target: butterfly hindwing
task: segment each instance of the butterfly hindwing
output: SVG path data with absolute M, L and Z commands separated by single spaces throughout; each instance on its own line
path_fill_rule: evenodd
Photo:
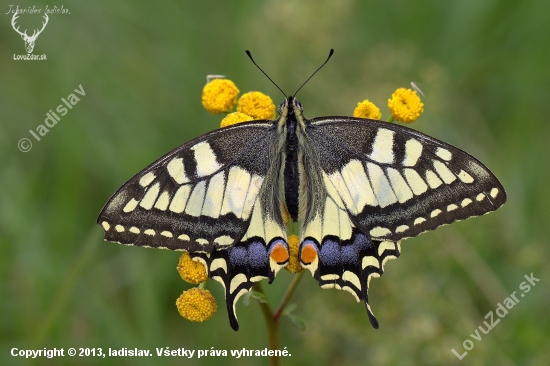
M 310 187 L 314 190 L 324 191 L 315 195 L 325 197 L 325 202 L 321 209 L 317 210 L 312 219 L 306 221 L 302 230 L 299 254 L 300 261 L 303 267 L 309 269 L 322 288 L 334 288 L 347 291 L 353 295 L 358 302 L 363 301 L 366 307 L 369 319 L 374 328 L 378 328 L 378 323 L 370 307 L 368 300 L 368 288 L 371 277 L 379 277 L 383 272 L 384 265 L 388 259 L 398 258 L 400 251 L 399 242 L 371 240 L 369 236 L 359 230 L 352 221 L 341 198 L 331 181 L 326 178 L 324 184 L 318 187 Z M 312 166 L 306 166 L 304 170 L 314 176 L 315 162 Z
M 460 220 L 494 211 L 506 201 L 506 194 L 500 183 L 484 165 L 472 156 L 457 148 L 411 129 L 385 122 L 345 117 L 324 117 L 312 119 L 307 131 L 309 141 L 317 151 L 324 178 L 332 183 L 342 200 L 354 224 L 372 239 L 397 241 Z
M 211 253 L 191 253 L 191 257 L 201 262 L 206 266 L 210 278 L 219 282 L 224 286 L 227 308 L 231 326 L 235 330 L 239 329 L 235 308 L 238 299 L 249 291 L 256 282 L 267 278 L 271 284 L 280 269 L 288 263 L 289 255 L 286 233 L 283 223 L 273 218 L 263 214 L 266 210 L 262 209 L 260 199 L 255 205 L 249 227 L 245 235 L 237 244 L 225 249 L 216 249 Z

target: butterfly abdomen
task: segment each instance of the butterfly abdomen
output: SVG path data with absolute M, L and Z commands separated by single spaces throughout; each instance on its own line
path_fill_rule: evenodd
M 289 214 L 293 221 L 298 221 L 299 201 L 299 182 L 298 159 L 296 151 L 295 151 L 288 154 L 285 162 L 284 173 L 284 197 L 287 209 Z

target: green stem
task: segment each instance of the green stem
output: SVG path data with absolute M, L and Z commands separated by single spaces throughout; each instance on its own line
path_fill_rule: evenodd
M 265 321 L 268 334 L 269 349 L 274 350 L 280 350 L 280 339 L 279 322 L 274 318 L 272 309 L 268 302 L 258 302 L 260 306 Z M 270 356 L 270 366 L 280 366 L 280 358 L 277 356 Z M 254 286 L 254 290 L 266 296 L 260 282 L 257 282 Z
M 275 313 L 268 302 L 258 302 L 260 306 L 266 325 L 268 336 L 269 349 L 274 350 L 280 350 L 280 322 L 281 316 L 285 308 L 288 304 L 300 281 L 303 275 L 304 271 L 303 271 L 295 275 Z M 270 356 L 270 366 L 280 366 L 280 358 L 277 356 Z M 253 290 L 265 295 L 260 282 L 257 282 L 254 286 Z
M 286 306 L 287 306 L 290 299 L 295 291 L 303 275 L 304 271 L 301 271 L 301 272 L 295 275 L 282 300 L 280 304 L 273 315 L 274 321 L 278 322 L 283 311 Z

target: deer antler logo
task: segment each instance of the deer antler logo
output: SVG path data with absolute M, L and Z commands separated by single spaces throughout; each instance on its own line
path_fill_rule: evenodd
M 47 24 L 49 19 L 47 14 L 44 14 L 45 21 L 43 23 L 42 29 L 38 30 L 34 30 L 33 34 L 30 36 L 27 35 L 27 29 L 23 32 L 19 31 L 19 25 L 16 29 L 16 19 L 18 18 L 19 14 L 15 12 L 11 22 L 13 28 L 16 32 L 20 34 L 23 39 L 25 43 L 25 47 L 28 53 L 32 53 L 36 40 L 40 33 L 43 31 Z

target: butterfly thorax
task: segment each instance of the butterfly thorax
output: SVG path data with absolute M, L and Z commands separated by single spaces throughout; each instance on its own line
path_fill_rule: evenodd
M 300 217 L 300 205 L 303 206 L 305 197 L 303 193 L 307 184 L 305 180 L 307 175 L 304 173 L 303 146 L 305 139 L 305 134 L 306 120 L 302 114 L 303 109 L 301 103 L 291 96 L 285 99 L 281 104 L 279 108 L 280 116 L 278 122 L 279 130 L 281 136 L 285 135 L 284 148 L 285 157 L 282 169 L 283 174 L 284 200 L 287 212 L 293 221 L 299 221 Z

